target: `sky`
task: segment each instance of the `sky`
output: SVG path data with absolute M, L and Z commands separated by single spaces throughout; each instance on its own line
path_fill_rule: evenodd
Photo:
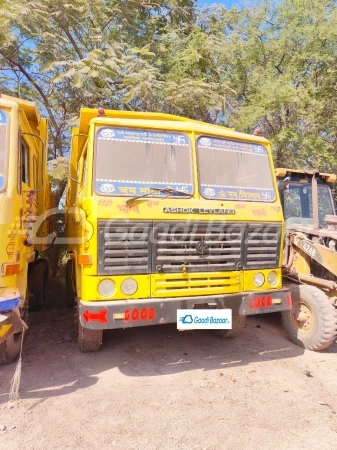
M 239 0 L 198 0 L 198 5 L 201 6 L 213 4 L 222 4 L 226 6 L 226 7 L 230 7 L 234 4 L 240 3 L 239 2 Z

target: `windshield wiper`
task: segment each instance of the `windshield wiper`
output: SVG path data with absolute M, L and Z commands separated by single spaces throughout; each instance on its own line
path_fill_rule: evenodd
M 148 188 L 151 189 L 153 191 L 163 192 L 163 193 L 167 194 L 167 196 L 175 194 L 180 194 L 178 195 L 186 196 L 190 197 L 191 194 L 181 191 L 171 188 L 157 188 L 152 187 Z M 126 203 L 128 204 L 139 199 L 141 199 L 145 197 L 147 197 L 153 193 L 151 192 L 138 196 L 133 197 L 127 200 Z

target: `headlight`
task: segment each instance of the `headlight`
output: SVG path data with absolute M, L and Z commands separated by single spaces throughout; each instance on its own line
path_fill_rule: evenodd
M 110 297 L 114 294 L 115 290 L 115 284 L 112 280 L 108 279 L 105 279 L 101 281 L 98 286 L 98 292 L 101 296 L 106 297 Z
M 263 274 L 261 273 L 256 273 L 253 278 L 253 283 L 254 281 L 255 286 L 260 287 L 264 284 L 265 280 L 265 278 Z
M 132 278 L 128 278 L 124 280 L 123 281 L 121 284 L 121 289 L 124 295 L 133 295 L 137 290 L 138 286 L 137 282 L 133 279 Z
M 268 282 L 271 286 L 275 286 L 277 284 L 278 280 L 278 276 L 276 272 L 275 271 L 271 271 L 268 275 Z

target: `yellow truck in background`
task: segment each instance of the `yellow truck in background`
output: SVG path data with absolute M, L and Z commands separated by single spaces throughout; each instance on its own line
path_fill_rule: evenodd
M 0 271 L 0 364 L 10 363 L 16 358 L 20 350 L 23 330 L 27 328 L 26 321 L 30 297 L 30 307 L 38 309 L 43 303 L 48 273 L 48 264 L 46 260 L 38 259 L 38 253 L 46 249 L 49 223 L 45 219 L 39 228 L 40 244 L 34 244 L 34 227 L 40 215 L 52 207 L 52 195 L 48 179 L 46 162 L 47 154 L 47 120 L 40 117 L 34 103 L 7 96 L 1 94 L 0 99 Z
M 269 142 L 262 137 L 239 133 L 229 129 L 171 115 L 83 108 L 80 114 L 79 128 L 73 130 L 70 169 L 66 208 L 66 236 L 71 257 L 67 264 L 68 304 L 73 298 L 78 310 L 78 343 L 81 351 L 96 351 L 101 347 L 103 330 L 177 322 L 177 309 L 232 309 L 233 329 L 223 330 L 223 335 L 233 336 L 243 328 L 246 315 L 275 312 L 291 309 L 290 290 L 282 287 L 281 260 L 284 226 L 282 210 L 275 177 Z

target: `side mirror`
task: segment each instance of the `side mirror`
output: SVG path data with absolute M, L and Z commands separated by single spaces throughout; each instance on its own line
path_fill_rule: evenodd
M 71 160 L 69 164 L 68 178 L 78 184 L 82 185 L 83 183 L 79 181 L 71 176 Z M 87 137 L 87 135 L 85 134 L 73 134 L 71 140 L 71 147 L 72 149 L 73 141 L 74 137 L 80 137 L 78 136 Z
M 45 181 L 45 174 L 44 172 L 46 159 L 45 150 L 45 144 L 43 140 L 39 135 L 32 133 L 27 132 L 23 132 L 22 135 L 27 135 L 32 136 L 40 140 L 42 148 L 42 184 L 40 188 L 39 189 L 31 190 L 29 191 L 32 192 L 37 193 L 41 191 L 44 187 Z

